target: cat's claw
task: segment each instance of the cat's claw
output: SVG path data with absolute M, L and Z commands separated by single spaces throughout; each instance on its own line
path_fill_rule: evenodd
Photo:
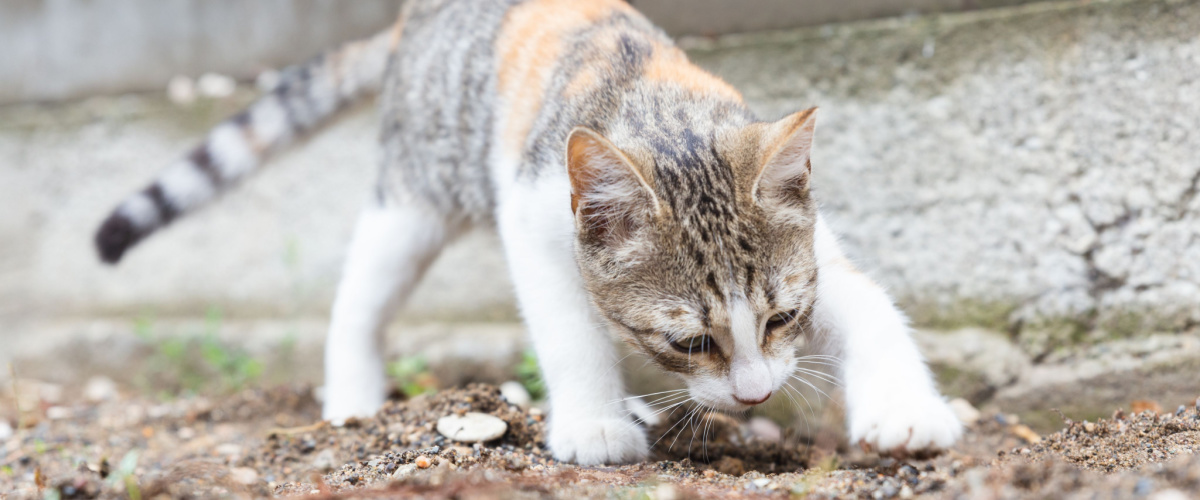
M 851 441 L 871 450 L 884 454 L 905 454 L 941 450 L 950 447 L 961 437 L 963 430 L 962 424 L 947 403 L 938 394 L 926 394 L 915 397 L 911 394 L 905 394 L 901 397 L 879 398 L 864 404 L 850 415 Z
M 619 464 L 644 460 L 648 454 L 648 441 L 642 427 L 625 418 L 575 419 L 566 418 L 552 420 L 549 433 L 549 445 L 554 457 L 559 460 L 584 465 Z

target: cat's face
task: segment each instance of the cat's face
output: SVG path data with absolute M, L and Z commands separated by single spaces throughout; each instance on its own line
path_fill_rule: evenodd
M 720 132 L 698 152 L 695 143 L 683 154 L 637 148 L 633 141 L 623 150 L 599 134 L 580 128 L 568 140 L 568 161 L 577 226 L 577 257 L 583 278 L 598 310 L 624 338 L 664 369 L 682 376 L 694 400 L 711 407 L 736 411 L 764 401 L 787 381 L 793 371 L 795 342 L 815 301 L 817 269 L 812 247 L 817 210 L 808 190 L 814 110 L 807 110 L 773 123 L 759 123 Z

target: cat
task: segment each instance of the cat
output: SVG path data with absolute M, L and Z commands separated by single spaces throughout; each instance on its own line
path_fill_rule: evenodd
M 816 109 L 803 110 L 773 122 L 757 119 L 736 89 L 694 65 L 664 33 L 620 0 L 409 0 L 392 28 L 365 40 L 352 42 L 284 72 L 278 86 L 240 113 L 215 127 L 203 142 L 144 189 L 123 201 L 101 225 L 95 240 L 102 260 L 114 264 L 135 244 L 254 172 L 272 155 L 318 127 L 349 104 L 379 93 L 382 110 L 382 161 L 377 186 L 358 219 L 333 308 L 325 356 L 324 418 L 334 421 L 373 414 L 386 397 L 381 331 L 441 249 L 469 227 L 495 226 L 502 240 L 523 317 L 527 324 L 549 393 L 548 446 L 556 458 L 581 464 L 624 463 L 647 458 L 647 434 L 618 402 L 626 399 L 612 333 L 685 382 L 690 400 L 711 409 L 739 411 L 764 402 L 797 371 L 796 340 L 802 334 L 821 341 L 838 360 L 851 441 L 885 453 L 947 448 L 959 438 L 963 428 L 938 391 L 900 312 L 882 289 L 849 263 L 819 212 L 810 185 Z

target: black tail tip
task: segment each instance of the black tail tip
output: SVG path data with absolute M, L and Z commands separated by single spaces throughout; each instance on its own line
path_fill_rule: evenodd
M 97 232 L 95 238 L 95 243 L 101 260 L 108 264 L 115 264 L 119 262 L 127 250 L 137 243 L 143 236 L 137 229 L 132 221 L 120 213 L 114 213 L 108 217 Z

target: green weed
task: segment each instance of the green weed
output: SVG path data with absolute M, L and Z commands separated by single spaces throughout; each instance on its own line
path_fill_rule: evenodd
M 519 382 L 524 386 L 534 400 L 542 400 L 546 395 L 546 389 L 544 381 L 541 376 L 540 368 L 538 362 L 535 352 L 531 349 L 525 351 L 520 362 L 515 369 L 515 373 Z
M 409 398 L 434 391 L 439 387 L 436 379 L 429 370 L 427 361 L 422 356 L 411 356 L 402 358 L 389 364 L 387 368 L 387 373 L 395 382 L 400 390 Z
M 152 349 L 141 384 L 147 392 L 157 392 L 163 399 L 169 399 L 181 393 L 230 392 L 240 390 L 259 378 L 263 371 L 263 364 L 244 350 L 226 345 L 218 337 L 222 324 L 222 314 L 218 309 L 213 308 L 208 311 L 201 331 L 182 336 L 166 336 L 155 335 L 154 320 L 152 315 L 143 315 L 135 320 L 134 333 Z

